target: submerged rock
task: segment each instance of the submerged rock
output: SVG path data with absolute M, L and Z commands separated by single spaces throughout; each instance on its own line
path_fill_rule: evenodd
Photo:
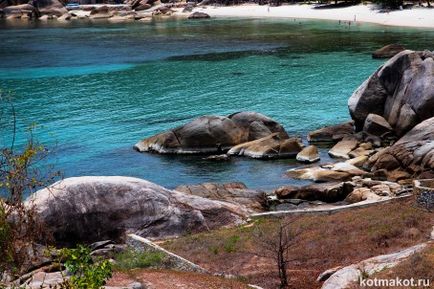
M 366 119 L 369 114 L 376 114 L 383 117 L 390 125 L 393 129 L 396 135 L 401 136 L 403 135 L 420 122 L 434 116 L 434 111 L 432 108 L 434 104 L 434 54 L 429 51 L 421 51 L 417 52 L 406 50 L 401 52 L 392 58 L 381 67 L 355 91 L 348 101 L 349 110 L 358 131 L 362 130 Z
M 26 201 L 26 206 L 33 206 L 38 214 L 52 232 L 58 244 L 88 243 L 108 239 L 115 240 L 122 239 L 125 233 L 134 233 L 143 237 L 154 238 L 174 237 L 187 232 L 196 232 L 233 224 L 242 223 L 248 212 L 244 206 L 226 202 L 213 200 L 169 190 L 144 180 L 130 177 L 114 177 L 78 177 L 66 179 L 37 192 Z
M 134 147 L 140 152 L 154 152 L 166 154 L 174 153 L 181 154 L 222 153 L 239 144 L 255 140 L 277 133 L 281 139 L 289 138 L 283 127 L 275 121 L 261 114 L 253 112 L 240 112 L 227 116 L 203 116 L 192 121 L 180 127 L 156 135 L 145 139 L 137 143 Z
M 389 58 L 390 58 L 401 52 L 405 50 L 405 49 L 402 45 L 398 44 L 389 44 L 379 49 L 372 53 L 372 58 L 376 59 Z

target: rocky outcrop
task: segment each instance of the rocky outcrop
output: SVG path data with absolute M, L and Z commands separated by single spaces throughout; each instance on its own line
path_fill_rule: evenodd
M 51 186 L 37 192 L 26 201 L 26 206 L 33 206 L 41 218 L 52 232 L 57 243 L 71 244 L 77 242 L 87 243 L 107 239 L 117 240 L 122 238 L 125 233 L 132 233 L 149 238 L 157 238 L 172 237 L 188 232 L 196 232 L 233 224 L 241 223 L 247 214 L 247 210 L 242 206 L 220 201 L 211 200 L 170 190 L 141 179 L 126 177 L 78 177 L 66 179 Z
M 188 19 L 206 19 L 210 18 L 210 15 L 207 14 L 203 12 L 194 12 L 188 16 Z
M 228 155 L 246 156 L 248 157 L 260 159 L 287 158 L 293 158 L 303 149 L 303 145 L 300 139 L 296 138 L 282 138 L 278 133 L 274 133 L 266 137 L 256 140 L 248 142 L 235 146 L 228 151 Z
M 166 154 L 174 153 L 181 154 L 219 153 L 228 151 L 233 146 L 265 137 L 275 133 L 282 139 L 289 138 L 283 127 L 275 121 L 261 114 L 253 112 L 240 112 L 227 116 L 204 116 L 196 119 L 180 127 L 156 135 L 145 139 L 137 143 L 134 147 L 140 152 L 154 152 Z
M 197 185 L 183 185 L 179 186 L 174 190 L 184 193 L 202 197 L 215 200 L 221 200 L 226 202 L 230 202 L 236 204 L 241 204 L 248 208 L 252 211 L 263 211 L 265 208 L 265 193 L 260 191 L 251 190 L 246 187 L 244 183 L 228 183 L 224 184 L 208 183 L 205 183 Z
M 319 152 L 317 147 L 313 145 L 311 145 L 304 148 L 297 154 L 296 159 L 297 161 L 305 163 L 312 163 L 316 162 L 320 160 Z
M 434 116 L 434 111 L 432 108 L 434 104 L 434 54 L 429 51 L 418 52 L 406 50 L 401 52 L 392 58 L 381 67 L 355 91 L 348 101 L 349 110 L 358 131 L 362 130 L 366 119 L 369 114 L 376 114 L 383 117 L 390 124 L 397 136 L 402 136 L 420 122 Z
M 389 44 L 377 50 L 372 53 L 372 58 L 376 59 L 389 58 L 390 58 L 401 52 L 405 50 L 405 49 L 402 45 L 398 44 Z
M 397 170 L 407 172 L 413 175 L 420 175 L 425 172 L 434 171 L 434 117 L 422 122 L 391 146 L 384 149 L 371 157 L 367 165 L 373 171 L 381 169 L 385 169 L 389 171 Z
M 341 140 L 345 137 L 354 134 L 354 121 L 350 121 L 344 123 L 331 126 L 324 127 L 311 132 L 308 134 L 307 138 L 310 143 L 335 143 Z

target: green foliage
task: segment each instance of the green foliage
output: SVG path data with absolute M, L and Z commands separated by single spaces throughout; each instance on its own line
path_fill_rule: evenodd
M 146 252 L 130 249 L 118 254 L 114 258 L 116 262 L 115 269 L 122 270 L 120 271 L 128 270 L 136 268 L 143 268 L 156 267 L 162 264 L 164 260 L 164 254 L 160 252 Z
M 72 274 L 71 278 L 65 281 L 62 288 L 81 289 L 98 289 L 102 287 L 107 279 L 111 277 L 112 273 L 112 267 L 110 262 L 106 260 L 100 260 L 94 261 L 90 254 L 91 252 L 89 248 L 84 246 L 79 246 L 75 249 L 67 249 L 65 248 L 60 251 L 60 257 L 64 260 L 64 264 L 68 272 Z

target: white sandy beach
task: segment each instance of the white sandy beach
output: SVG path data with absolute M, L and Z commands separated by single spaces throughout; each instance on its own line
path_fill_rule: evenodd
M 321 9 L 313 9 L 314 5 L 309 5 L 305 4 L 301 5 L 296 4 L 292 5 L 284 5 L 277 7 L 271 7 L 267 5 L 262 6 L 251 4 L 244 4 L 246 5 L 219 7 L 209 6 L 195 9 L 195 11 L 200 11 L 208 14 L 213 17 L 265 17 L 317 19 L 343 21 L 351 21 L 354 25 L 354 21 L 372 23 L 383 25 L 396 26 L 419 27 L 434 28 L 434 9 L 416 7 L 412 9 L 394 11 L 387 13 L 380 13 L 378 9 L 374 9 L 374 5 L 359 5 L 343 8 Z

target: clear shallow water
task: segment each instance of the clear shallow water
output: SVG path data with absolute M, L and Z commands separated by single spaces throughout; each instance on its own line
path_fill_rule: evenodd
M 126 175 L 144 178 L 171 188 L 186 183 L 242 181 L 252 188 L 270 188 L 295 181 L 283 177 L 284 171 L 297 165 L 293 160 L 262 161 L 239 158 L 223 163 L 209 162 L 193 156 L 166 156 L 136 153 L 131 147 L 140 139 L 181 124 L 204 114 L 227 114 L 244 110 L 258 111 L 276 119 L 292 134 L 305 135 L 308 131 L 321 126 L 340 122 L 349 118 L 346 103 L 349 96 L 382 62 L 370 59 L 370 53 L 375 49 L 389 43 L 400 42 L 413 49 L 433 48 L 434 31 L 361 25 L 349 28 L 334 22 L 248 19 L 224 19 L 205 21 L 173 21 L 138 24 L 77 23 L 55 27 L 31 25 L 22 27 L 0 24 L 0 88 L 13 91 L 19 124 L 18 144 L 25 140 L 24 129 L 33 123 L 37 123 L 36 137 L 52 151 L 49 161 L 68 176 L 91 175 Z M 0 141 L 3 146 L 10 141 L 10 131 L 3 124 Z

